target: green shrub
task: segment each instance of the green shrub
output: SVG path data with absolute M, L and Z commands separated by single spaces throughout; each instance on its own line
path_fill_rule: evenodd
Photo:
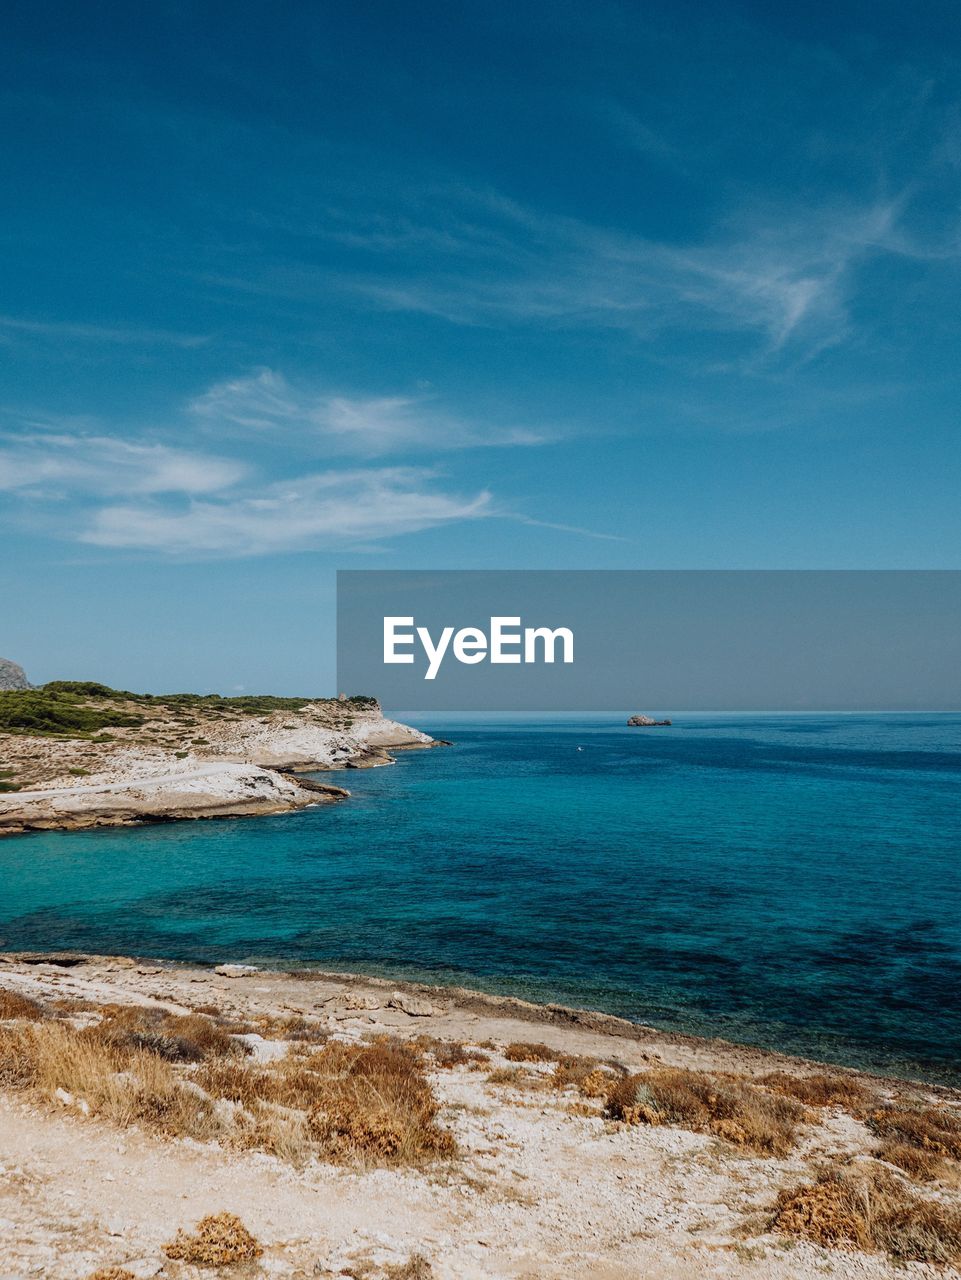
M 85 698 L 103 698 L 115 700 L 128 700 L 137 696 L 129 692 L 116 690 L 97 682 L 87 681 L 68 681 L 60 680 L 47 683 L 41 687 L 41 692 L 56 694 L 70 694 Z
M 112 688 L 98 682 L 57 680 L 36 689 L 0 692 L 0 732 L 47 735 L 82 736 L 97 734 L 105 728 L 142 727 L 146 718 L 131 708 L 140 706 L 177 720 L 184 726 L 199 724 L 189 713 L 230 716 L 243 715 L 264 717 L 278 711 L 297 712 L 313 701 L 373 710 L 378 704 L 369 696 L 354 696 L 341 705 L 340 700 L 262 695 L 226 697 L 216 694 L 140 694 Z M 97 741 L 110 741 L 109 735 L 103 735 Z
M 135 727 L 143 724 L 143 716 L 123 712 L 108 706 L 88 705 L 76 695 L 68 692 L 50 691 L 45 689 L 0 692 L 0 731 L 23 732 L 38 734 L 63 734 L 72 735 L 94 733 L 107 727 Z

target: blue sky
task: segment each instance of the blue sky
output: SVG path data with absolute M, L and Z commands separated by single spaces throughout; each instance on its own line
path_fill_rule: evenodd
M 961 443 L 958 429 L 961 254 L 961 44 L 955 6 L 557 3 L 151 4 L 40 3 L 8 5 L 0 64 L 3 183 L 0 192 L 0 524 L 3 534 L 0 652 L 24 663 L 34 679 L 85 675 L 132 687 L 309 690 L 331 687 L 334 568 L 958 567 Z

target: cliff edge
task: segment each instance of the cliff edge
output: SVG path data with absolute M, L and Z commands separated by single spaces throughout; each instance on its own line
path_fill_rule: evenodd
M 392 764 L 391 751 L 435 746 L 429 735 L 385 717 L 375 698 L 315 699 L 134 694 L 89 682 L 58 682 L 39 687 L 0 693 L 0 835 L 42 829 L 118 825 L 177 818 L 277 813 L 344 798 L 349 791 L 296 776 L 308 772 Z

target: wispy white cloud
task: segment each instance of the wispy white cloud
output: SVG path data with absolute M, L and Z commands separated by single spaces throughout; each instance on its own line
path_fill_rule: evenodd
M 109 548 L 139 550 L 180 557 L 237 557 L 361 545 L 452 522 L 500 514 L 487 490 L 464 495 L 447 491 L 433 470 L 422 467 L 360 467 L 312 471 L 279 481 L 256 473 L 246 461 L 164 443 L 129 440 L 112 435 L 32 429 L 0 433 L 0 495 L 5 495 L 10 516 L 56 537 Z
M 461 324 L 494 324 L 506 321 L 574 327 L 624 329 L 644 339 L 675 330 L 715 329 L 752 336 L 769 355 L 790 348 L 809 354 L 843 339 L 850 325 L 848 306 L 856 266 L 872 254 L 911 252 L 896 232 L 900 201 L 881 201 L 864 206 L 787 212 L 771 209 L 730 223 L 703 243 L 682 247 L 600 228 L 572 219 L 541 215 L 488 192 L 476 198 L 500 218 L 512 222 L 527 251 L 501 263 L 501 270 L 385 274 L 352 277 L 347 285 L 385 308 L 424 312 Z
M 486 446 L 538 445 L 548 441 L 547 433 L 522 427 L 477 426 L 449 413 L 434 396 L 332 394 L 290 384 L 282 374 L 267 368 L 248 375 L 217 383 L 189 404 L 189 412 L 215 430 L 235 428 L 257 431 L 289 431 L 299 433 L 306 444 L 312 439 L 323 441 L 326 450 L 365 457 L 374 457 L 415 450 L 443 451 Z
M 509 517 L 520 523 L 531 527 L 547 529 L 603 541 L 622 542 L 630 541 L 628 537 L 608 533 L 574 525 L 538 519 L 520 514 L 516 514 Z
M 179 556 L 236 557 L 364 544 L 453 522 L 481 518 L 495 513 L 491 495 L 485 491 L 466 498 L 437 490 L 432 471 L 412 468 L 373 468 L 324 472 L 266 486 L 256 492 L 241 492 L 212 499 L 194 500 L 179 511 L 155 502 L 115 504 L 100 509 L 80 540 L 103 547 L 144 550 Z
M 0 491 L 17 491 L 32 497 L 87 499 L 122 494 L 200 494 L 214 492 L 237 484 L 247 473 L 248 467 L 240 461 L 156 443 L 132 441 L 113 436 L 46 432 L 0 434 Z
M 189 334 L 134 325 L 124 326 L 106 326 L 98 324 L 35 320 L 31 318 L 0 314 L 0 337 L 12 334 L 61 340 L 71 339 L 95 343 L 107 343 L 124 345 L 169 346 L 188 348 L 202 346 L 211 340 L 207 335 Z
M 543 523 L 497 502 L 481 481 L 464 492 L 445 483 L 437 468 L 355 461 L 421 450 L 438 454 L 475 445 L 540 443 L 543 437 L 517 430 L 481 433 L 448 413 L 431 396 L 324 395 L 291 386 L 279 372 L 263 371 L 214 384 L 168 424 L 165 439 L 103 431 L 92 419 L 33 419 L 0 432 L 0 488 L 11 518 L 54 537 L 101 547 L 183 558 L 227 558 L 376 545 L 395 537 L 456 522 L 495 517 L 532 525 Z M 195 447 L 198 421 L 208 425 L 221 441 L 216 452 Z M 317 453 L 351 455 L 355 463 L 317 470 Z M 253 434 L 273 443 L 283 433 L 282 450 L 251 448 Z M 546 526 L 592 538 L 606 535 L 559 524 Z
M 598 118 L 606 125 L 617 140 L 632 150 L 663 163 L 680 172 L 686 173 L 689 165 L 681 151 L 634 112 L 630 111 L 617 102 L 609 99 L 602 99 L 593 105 Z

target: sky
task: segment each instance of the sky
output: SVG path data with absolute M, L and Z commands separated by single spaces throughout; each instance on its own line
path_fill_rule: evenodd
M 14 3 L 0 49 L 0 532 L 0 654 L 23 663 L 32 679 L 92 678 L 135 690 L 332 691 L 334 575 L 336 568 L 957 568 L 960 530 L 961 30 L 953 3 L 655 4 L 586 0 L 378 3 Z

